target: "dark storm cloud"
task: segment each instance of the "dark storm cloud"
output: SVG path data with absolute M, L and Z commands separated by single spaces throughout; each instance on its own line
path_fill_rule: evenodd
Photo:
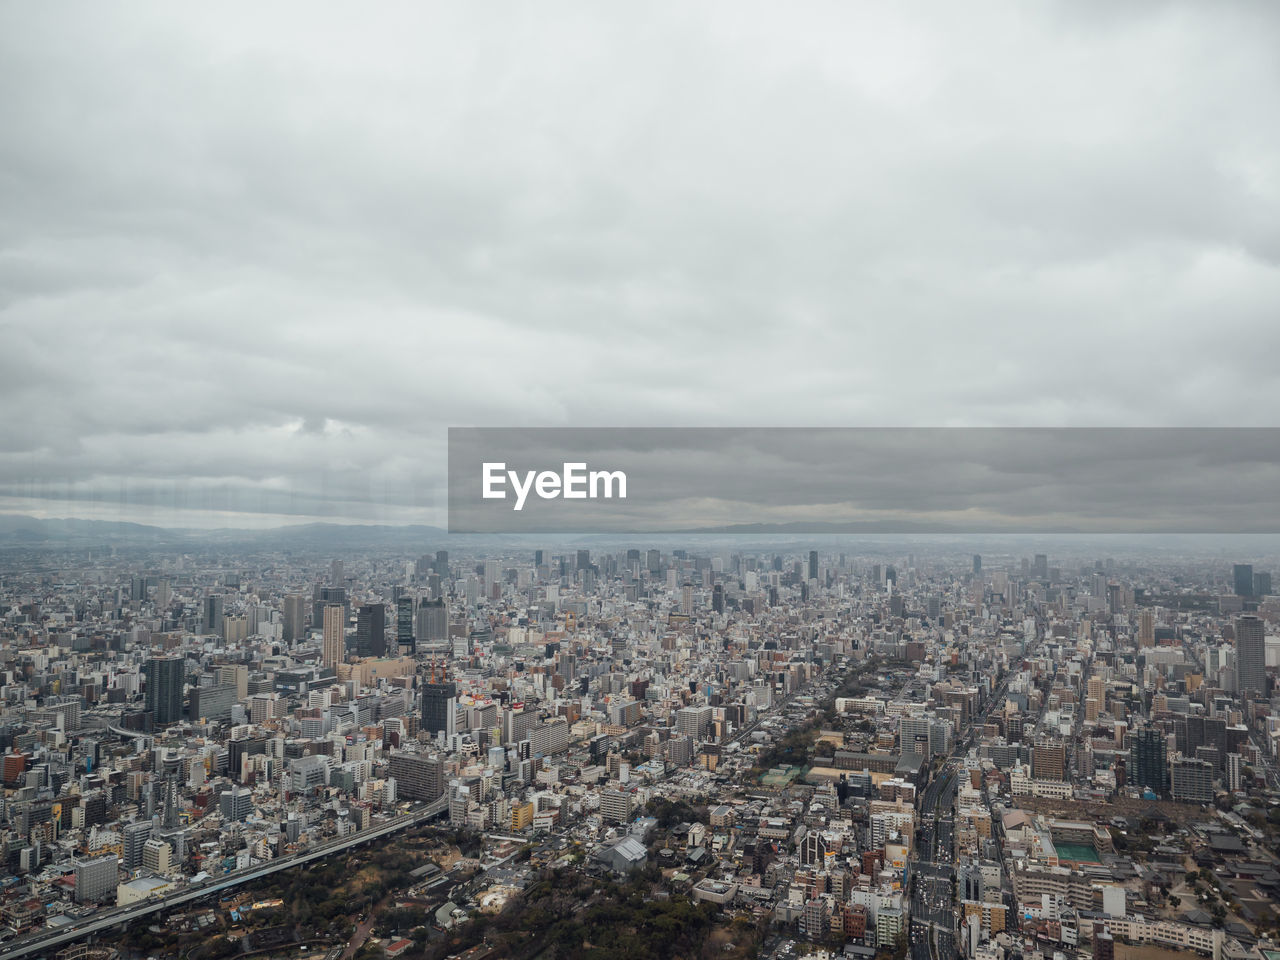
M 209 523 L 303 517 L 443 521 L 447 424 L 1267 425 L 1275 421 L 1280 334 L 1280 134 L 1276 128 L 1278 17 L 1268 4 L 935 4 L 886 9 L 830 4 L 660 4 L 625 10 L 588 3 L 493 7 L 389 5 L 370 12 L 318 4 L 4 7 L 0 18 L 0 510 Z

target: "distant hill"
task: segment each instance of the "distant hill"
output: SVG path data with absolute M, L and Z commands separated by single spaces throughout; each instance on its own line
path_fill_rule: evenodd
M 333 546 L 353 549 L 398 546 L 412 547 L 445 539 L 448 535 L 442 528 L 424 525 L 405 526 L 317 523 L 261 529 L 222 528 L 218 529 L 168 528 L 129 522 L 76 519 L 41 519 L 23 515 L 0 514 L 0 548 L 18 549 L 61 548 L 97 545 L 141 546 L 183 548 L 216 545 L 251 545 L 261 547 L 277 546 L 292 549 Z

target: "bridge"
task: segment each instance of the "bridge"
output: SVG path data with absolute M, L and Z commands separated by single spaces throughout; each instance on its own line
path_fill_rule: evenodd
M 293 868 L 393 834 L 429 821 L 448 809 L 448 793 L 425 806 L 348 836 L 331 840 L 289 856 L 215 877 L 169 895 L 140 903 L 98 911 L 76 923 L 55 929 L 38 931 L 35 935 L 10 943 L 0 954 L 0 960 L 12 960 L 49 954 L 63 945 L 157 913 L 163 912 L 281 871 Z

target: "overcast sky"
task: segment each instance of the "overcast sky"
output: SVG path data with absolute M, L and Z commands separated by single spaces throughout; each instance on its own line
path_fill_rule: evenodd
M 1280 376 L 1280 10 L 1274 3 L 751 4 L 689 4 L 2 4 L 0 26 L 0 511 L 207 526 L 321 518 L 444 523 L 447 425 L 1275 425 Z

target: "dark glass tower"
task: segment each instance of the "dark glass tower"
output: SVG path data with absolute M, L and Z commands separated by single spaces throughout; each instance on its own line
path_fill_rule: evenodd
M 152 657 L 145 664 L 146 687 L 145 698 L 147 709 L 151 711 L 155 725 L 171 724 L 182 720 L 183 695 L 185 676 L 185 660 L 180 657 Z
M 357 611 L 356 653 L 361 657 L 383 657 L 386 652 L 386 612 L 385 605 L 380 603 L 362 604 Z

